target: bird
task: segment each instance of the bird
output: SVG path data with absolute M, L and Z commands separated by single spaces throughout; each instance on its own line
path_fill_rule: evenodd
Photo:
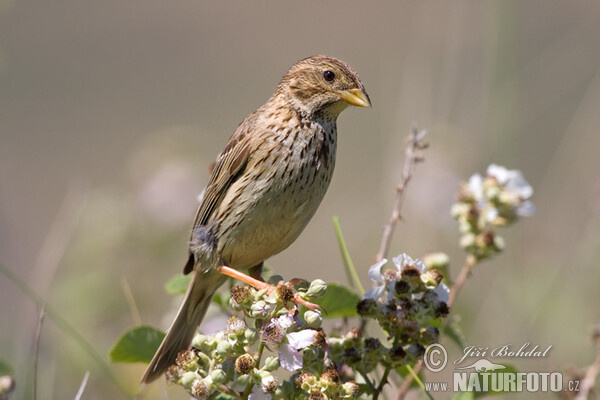
M 160 377 L 175 361 L 179 352 L 188 349 L 198 326 L 201 322 L 216 291 L 230 276 L 262 288 L 267 284 L 241 272 L 248 269 L 254 277 L 266 259 L 284 250 L 296 240 L 315 213 L 323 198 L 331 181 L 336 155 L 337 132 L 336 121 L 340 113 L 349 106 L 371 108 L 371 101 L 357 73 L 347 63 L 332 57 L 318 55 L 302 59 L 294 64 L 284 76 L 267 102 L 249 115 L 241 122 L 218 157 L 201 198 L 191 231 L 187 263 L 184 268 L 184 274 L 191 274 L 190 282 L 175 319 L 141 379 L 141 383 L 148 384 Z

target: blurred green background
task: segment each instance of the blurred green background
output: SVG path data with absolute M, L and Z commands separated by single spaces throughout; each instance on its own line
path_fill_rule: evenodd
M 535 190 L 536 215 L 503 232 L 507 251 L 477 268 L 452 311 L 460 316 L 468 344 L 492 348 L 503 344 L 553 346 L 548 358 L 512 361 L 519 371 L 562 371 L 591 364 L 595 356 L 589 330 L 600 321 L 599 259 L 600 253 L 600 76 L 600 4 L 596 1 L 401 1 L 370 3 L 357 1 L 305 2 L 247 1 L 104 1 L 100 2 L 0 0 L 0 261 L 35 289 L 105 356 L 120 333 L 137 322 L 123 287 L 129 287 L 142 321 L 166 329 L 179 301 L 165 294 L 163 283 L 182 269 L 197 196 L 208 179 L 208 168 L 240 121 L 269 97 L 282 74 L 298 59 L 318 53 L 343 58 L 358 71 L 373 101 L 373 110 L 351 109 L 340 116 L 338 158 L 332 185 L 320 209 L 302 236 L 288 249 L 268 262 L 282 276 L 343 281 L 343 268 L 330 218 L 338 214 L 353 259 L 365 283 L 380 242 L 381 227 L 388 220 L 401 166 L 404 141 L 412 121 L 429 130 L 430 147 L 411 184 L 390 254 L 406 252 L 416 258 L 433 249 L 450 253 L 456 275 L 464 257 L 457 246 L 458 232 L 449 212 L 459 182 L 493 162 L 523 171 Z M 86 370 L 91 372 L 84 399 L 124 398 L 87 354 L 46 317 L 41 333 L 37 398 L 73 398 Z M 0 276 L 0 358 L 14 367 L 18 399 L 31 396 L 34 340 L 39 310 L 6 276 Z M 116 365 L 117 372 L 134 392 L 144 365 Z M 166 388 L 161 382 L 144 394 L 143 398 L 186 398 L 181 388 Z M 448 342 L 451 360 L 459 357 L 462 351 Z M 449 380 L 449 375 L 429 375 L 430 380 Z

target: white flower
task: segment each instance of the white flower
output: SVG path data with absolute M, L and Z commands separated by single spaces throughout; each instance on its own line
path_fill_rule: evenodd
M 502 166 L 491 164 L 487 170 L 487 175 L 496 179 L 499 184 L 504 187 L 505 192 L 502 198 L 505 202 L 515 207 L 515 212 L 521 216 L 531 216 L 535 211 L 534 205 L 528 200 L 533 194 L 533 189 L 530 184 L 526 181 L 520 170 L 509 170 Z
M 448 286 L 442 283 L 440 283 L 433 291 L 437 296 L 440 301 L 447 303 L 449 299 L 449 290 Z
M 249 400 L 271 400 L 272 397 L 271 394 L 268 394 L 261 391 L 256 391 L 256 390 L 251 393 L 250 394 L 248 397 Z
M 421 273 L 425 273 L 426 268 L 423 262 L 419 259 L 414 260 L 409 256 L 405 253 L 398 256 L 393 258 L 393 261 L 398 270 L 398 272 L 402 272 L 404 268 L 411 266 L 417 268 Z
M 302 355 L 299 351 L 313 344 L 315 340 L 315 336 L 316 331 L 312 329 L 307 329 L 297 332 L 293 332 L 286 335 L 288 343 L 282 343 L 279 349 L 279 361 L 281 366 L 288 371 L 294 371 L 302 368 L 303 365 L 302 360 Z
M 483 187 L 483 179 L 481 175 L 476 173 L 469 178 L 467 185 L 472 194 L 474 198 L 480 205 L 485 202 Z
M 368 275 L 371 280 L 376 283 L 383 283 L 384 281 L 382 274 L 381 269 L 387 262 L 387 258 L 386 260 L 385 258 L 373 265 L 369 268 Z

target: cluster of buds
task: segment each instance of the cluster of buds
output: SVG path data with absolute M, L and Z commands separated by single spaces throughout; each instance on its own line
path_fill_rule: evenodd
M 504 249 L 504 240 L 493 231 L 495 227 L 512 225 L 520 216 L 531 216 L 535 210 L 533 204 L 528 200 L 533 194 L 533 190 L 519 170 L 509 170 L 501 166 L 493 164 L 488 167 L 485 178 L 478 174 L 472 175 L 468 182 L 463 183 L 459 189 L 458 202 L 452 206 L 452 215 L 458 222 L 461 235 L 460 246 L 477 261 L 488 258 Z
M 371 289 L 357 305 L 357 313 L 363 317 L 375 319 L 393 343 L 388 347 L 375 338 L 362 338 L 359 330 L 352 330 L 342 338 L 332 338 L 328 341 L 333 359 L 364 373 L 369 373 L 379 365 L 387 365 L 394 368 L 409 364 L 414 364 L 423 354 L 425 347 L 438 341 L 439 333 L 437 326 L 441 325 L 441 320 L 448 315 L 449 311 L 447 304 L 449 291 L 447 286 L 442 283 L 443 276 L 438 269 L 427 269 L 422 261 L 413 259 L 404 253 L 393 259 L 394 269 L 383 269 L 387 263 L 385 259 L 369 268 L 369 277 L 378 285 Z
M 294 396 L 289 398 L 307 398 L 310 400 L 342 399 L 356 398 L 360 393 L 359 385 L 355 381 L 342 382 L 336 369 L 333 367 L 324 372 L 318 377 L 309 371 L 304 371 L 295 377 L 295 382 L 296 388 L 299 388 L 301 392 L 296 391 L 288 394 Z
M 282 390 L 278 380 L 272 373 L 281 367 L 292 372 L 305 368 L 304 359 L 302 351 L 306 349 L 311 354 L 321 352 L 326 342 L 324 332 L 320 327 L 322 320 L 320 312 L 311 310 L 304 312 L 301 319 L 291 300 L 296 295 L 309 301 L 325 294 L 327 286 L 322 280 L 315 280 L 309 284 L 304 282 L 296 293 L 289 285 L 281 284 L 270 294 L 265 290 L 258 291 L 248 286 L 234 286 L 231 291 L 230 303 L 240 314 L 240 318 L 232 317 L 228 320 L 227 328 L 211 336 L 198 334 L 193 338 L 192 349 L 180 352 L 175 365 L 171 366 L 166 374 L 168 382 L 183 386 L 193 397 L 200 399 L 207 399 L 217 391 L 224 389 L 244 392 L 251 384 L 252 390 L 251 399 L 268 398 L 273 394 Z M 278 357 L 267 357 L 261 362 L 260 352 L 251 350 L 256 343 L 278 353 Z M 249 327 L 241 318 L 254 320 L 254 327 Z

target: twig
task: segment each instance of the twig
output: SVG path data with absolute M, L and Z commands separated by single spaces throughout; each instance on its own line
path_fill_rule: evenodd
M 448 307 L 452 306 L 454 302 L 456 297 L 466 282 L 470 275 L 472 268 L 476 265 L 477 261 L 473 255 L 469 254 L 466 258 L 463 267 L 460 272 L 456 280 L 452 286 L 449 295 L 449 299 L 447 303 Z
M 419 130 L 416 124 L 413 124 L 408 138 L 408 142 L 405 149 L 405 159 L 400 182 L 396 187 L 396 197 L 393 208 L 392 214 L 389 221 L 383 230 L 382 238 L 379 250 L 376 257 L 376 261 L 380 261 L 387 256 L 395 227 L 401 218 L 400 210 L 403 202 L 406 188 L 415 170 L 417 164 L 423 161 L 423 150 L 429 146 L 422 141 L 427 132 L 426 130 Z
M 86 387 L 89 378 L 90 372 L 88 371 L 86 371 L 82 382 L 74 399 L 75 400 L 80 400 Z
M 45 304 L 43 304 L 40 313 L 38 321 L 35 339 L 34 344 L 34 354 L 33 377 L 33 381 L 32 396 L 33 400 L 37 400 L 37 382 L 38 370 L 39 350 L 39 346 L 41 335 L 42 326 L 45 314 Z
M 580 383 L 580 390 L 574 400 L 584 400 L 588 398 L 589 391 L 593 389 L 597 375 L 600 373 L 600 351 L 599 351 L 595 361 L 587 370 L 584 377 Z
M 414 379 L 413 375 L 412 374 L 408 376 L 407 375 L 398 391 L 396 399 L 399 400 L 403 400 L 408 392 Z M 414 374 L 417 375 L 419 374 L 423 366 L 423 364 L 422 360 L 419 360 L 413 369 Z
M 137 326 L 142 325 L 142 320 L 138 309 L 137 308 L 133 294 L 127 280 L 123 277 L 121 280 L 121 286 L 131 313 L 133 321 Z

